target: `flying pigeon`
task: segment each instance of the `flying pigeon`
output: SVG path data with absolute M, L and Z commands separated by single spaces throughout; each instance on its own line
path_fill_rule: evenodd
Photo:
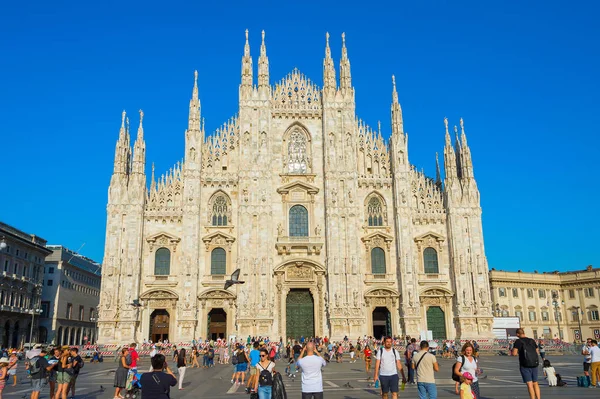
M 232 274 L 230 280 L 226 280 L 224 288 L 226 290 L 235 284 L 243 284 L 246 282 L 244 281 L 240 281 L 239 279 L 240 269 L 236 269 Z

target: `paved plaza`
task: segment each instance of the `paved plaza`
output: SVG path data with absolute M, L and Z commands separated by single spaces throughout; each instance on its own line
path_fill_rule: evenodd
M 187 369 L 185 377 L 184 390 L 171 389 L 171 399 L 187 398 L 248 398 L 242 386 L 231 385 L 232 365 L 217 365 L 211 369 Z M 517 357 L 488 356 L 480 359 L 480 366 L 488 377 L 479 381 L 483 398 L 528 398 L 526 387 L 521 381 L 517 366 Z M 347 399 L 375 398 L 379 396 L 378 390 L 369 387 L 364 369 L 364 363 L 360 360 L 352 364 L 346 362 L 341 364 L 330 363 L 323 371 L 325 398 Z M 576 387 L 576 376 L 582 375 L 581 356 L 557 356 L 550 359 L 557 370 L 568 383 L 567 387 L 548 387 L 545 381 L 541 380 L 542 398 L 599 398 L 600 390 Z M 116 364 L 113 360 L 107 358 L 102 364 L 86 364 L 77 381 L 77 399 L 112 399 L 114 394 L 113 381 Z M 453 360 L 439 359 L 440 371 L 437 375 L 438 398 L 459 398 L 454 393 L 454 384 L 450 377 L 450 371 Z M 19 372 L 19 384 L 15 389 L 8 384 L 3 393 L 4 398 L 23 398 L 29 394 L 29 380 L 25 378 L 24 366 L 20 361 Z M 289 398 L 300 398 L 301 386 L 300 378 L 292 381 L 284 377 Z M 400 391 L 400 398 L 418 398 L 416 386 L 407 385 L 405 391 Z M 41 393 L 40 398 L 49 399 L 49 390 L 47 386 Z M 149 368 L 149 359 L 143 359 L 140 369 Z M 283 372 L 284 362 L 279 360 L 275 369 Z

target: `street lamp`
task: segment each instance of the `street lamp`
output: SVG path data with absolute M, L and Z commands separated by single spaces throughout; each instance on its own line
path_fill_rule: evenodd
M 583 311 L 580 306 L 576 306 L 575 308 L 577 313 L 577 318 L 579 330 L 580 337 L 579 340 L 581 343 L 583 339 L 583 334 L 581 324 L 581 316 L 583 315 Z
M 563 335 L 560 326 L 560 315 L 558 309 L 560 304 L 564 305 L 564 301 L 559 301 L 558 292 L 557 294 L 556 292 L 552 294 L 553 301 L 552 302 L 553 307 L 554 305 L 555 315 L 558 325 L 559 339 L 561 340 L 563 339 Z
M 92 312 L 90 316 L 90 323 L 91 321 L 94 325 L 94 337 L 97 343 L 97 324 L 98 318 L 96 317 L 94 312 Z M 93 342 L 92 343 L 93 345 Z
M 6 240 L 4 236 L 3 235 L 0 241 L 0 251 L 2 251 L 7 248 L 7 245 Z
M 501 312 L 499 303 L 496 303 L 495 308 L 495 312 L 497 317 L 500 317 L 501 316 Z
M 41 314 L 43 310 L 41 309 L 40 309 L 33 308 L 28 311 L 31 313 L 32 317 L 30 331 L 29 341 L 30 345 L 33 343 L 33 336 L 34 318 L 35 314 Z
M 143 304 L 141 303 L 139 299 L 134 299 L 132 303 L 130 305 L 136 308 L 136 320 L 135 318 L 136 323 L 134 327 L 134 342 L 138 343 L 137 342 L 137 333 L 139 314 L 140 308 L 143 308 Z

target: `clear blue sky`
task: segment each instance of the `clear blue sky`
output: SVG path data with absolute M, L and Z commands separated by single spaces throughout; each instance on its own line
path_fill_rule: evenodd
M 454 125 L 464 118 L 482 199 L 485 241 L 490 268 L 550 271 L 600 266 L 598 223 L 598 171 L 600 88 L 600 41 L 598 25 L 599 2 L 518 1 L 510 2 L 399 1 L 389 2 L 271 2 L 228 2 L 225 8 L 203 2 L 40 2 L 6 2 L 0 15 L 0 127 L 2 171 L 0 220 L 76 250 L 85 242 L 82 253 L 98 261 L 102 261 L 107 193 L 122 110 L 132 114 L 132 131 L 137 130 L 137 110 L 143 108 L 148 167 L 154 161 L 159 175 L 181 158 L 194 70 L 198 69 L 202 112 L 209 132 L 236 113 L 244 30 L 248 27 L 256 69 L 261 29 L 266 30 L 272 84 L 296 66 L 321 86 L 325 33 L 329 30 L 335 63 L 339 65 L 341 33 L 346 32 L 359 117 L 374 127 L 380 119 L 387 138 L 390 124 L 391 75 L 395 73 L 409 141 L 409 159 L 431 176 L 435 174 L 435 152 L 442 152 L 444 141 L 443 117 L 447 116 Z

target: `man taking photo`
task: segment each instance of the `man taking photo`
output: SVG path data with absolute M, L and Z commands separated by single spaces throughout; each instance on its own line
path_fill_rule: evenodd
M 313 342 L 309 342 L 302 350 L 299 356 L 297 363 L 302 371 L 302 399 L 323 399 L 323 386 L 321 369 L 326 366 L 326 361 L 320 356 L 316 350 Z
M 392 348 L 392 338 L 388 336 L 384 338 L 384 345 L 377 350 L 374 379 L 376 381 L 380 381 L 382 396 L 383 399 L 387 399 L 390 391 L 392 394 L 392 399 L 397 399 L 398 397 L 399 382 L 398 369 L 399 369 L 402 375 L 403 384 L 407 382 L 401 361 L 400 355 L 395 348 Z

